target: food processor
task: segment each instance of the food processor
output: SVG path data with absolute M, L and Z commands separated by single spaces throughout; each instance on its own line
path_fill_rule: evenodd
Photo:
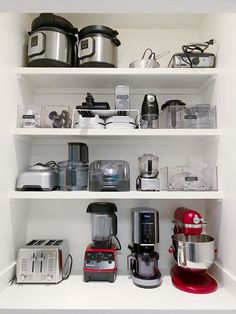
M 206 222 L 197 211 L 190 209 L 181 207 L 176 209 L 174 215 L 174 234 L 172 237 L 172 245 L 169 250 L 173 255 L 177 264 L 171 270 L 171 277 L 173 285 L 177 288 L 186 292 L 197 294 L 204 294 L 214 292 L 217 288 L 217 281 L 205 272 L 213 265 L 215 255 L 214 238 L 208 235 L 202 234 L 203 226 Z
M 154 209 L 150 208 L 135 208 L 132 212 L 132 239 L 133 245 L 127 247 L 131 250 L 132 254 L 128 256 L 127 262 L 128 264 L 128 270 L 130 270 L 132 274 L 132 279 L 134 284 L 140 287 L 145 288 L 153 288 L 159 286 L 161 283 L 161 274 L 158 268 L 158 264 L 159 254 L 154 250 L 155 244 L 159 242 L 159 216 L 158 212 Z
M 93 203 L 90 203 L 87 209 L 87 213 L 91 213 L 92 223 L 92 243 L 87 246 L 84 257 L 84 265 L 83 269 L 85 282 L 94 281 L 105 281 L 114 282 L 116 277 L 117 270 L 116 257 L 116 251 L 121 249 L 120 243 L 117 237 L 117 217 L 115 213 L 117 211 L 117 207 L 114 203 L 104 202 L 97 202 Z M 111 241 L 114 236 L 119 245 L 119 247 Z
M 160 189 L 160 181 L 158 177 L 159 171 L 158 172 L 158 167 L 159 157 L 156 156 L 152 154 L 144 154 L 138 158 L 139 162 L 139 169 L 140 173 L 136 181 L 136 189 L 140 191 L 159 191 Z

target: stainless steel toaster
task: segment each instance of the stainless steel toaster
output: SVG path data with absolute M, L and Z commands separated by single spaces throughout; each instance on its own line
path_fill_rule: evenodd
M 31 191 L 37 190 L 50 191 L 54 189 L 58 186 L 58 173 L 51 167 L 39 165 L 35 165 L 28 168 L 22 172 L 20 172 L 17 178 L 16 187 L 17 190 L 24 191 L 26 190 Z
M 68 277 L 70 273 L 72 265 L 72 258 L 69 252 L 69 246 L 67 240 L 31 240 L 24 248 L 20 248 L 18 252 L 16 274 L 17 283 L 57 283 Z

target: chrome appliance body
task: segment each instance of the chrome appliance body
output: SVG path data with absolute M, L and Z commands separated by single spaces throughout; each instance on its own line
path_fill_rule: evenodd
M 92 25 L 84 28 L 80 30 L 79 34 L 78 53 L 79 62 L 79 66 L 84 67 L 117 67 L 117 48 L 120 44 L 120 41 L 115 37 L 119 34 L 117 31 L 101 25 Z
M 147 288 L 153 288 L 159 286 L 161 283 L 161 274 L 158 268 L 158 263 L 159 255 L 154 249 L 155 244 L 159 242 L 159 217 L 158 213 L 155 209 L 147 208 L 137 208 L 132 211 L 132 237 L 133 247 L 129 246 L 131 250 L 132 254 L 128 256 L 127 261 L 128 265 L 128 269 L 132 274 L 132 279 L 134 284 L 140 287 Z
M 175 68 L 191 68 L 190 64 L 192 64 L 192 68 L 211 68 L 215 67 L 215 62 L 216 58 L 214 54 L 208 53 L 188 53 L 187 57 L 185 53 L 177 53 L 175 54 L 174 54 L 171 60 L 170 67 Z
M 19 173 L 16 184 L 16 189 L 20 191 L 31 190 L 35 190 L 50 191 L 57 188 L 58 184 L 58 175 L 57 171 L 49 167 L 38 165 L 34 165 Z
M 67 20 L 59 16 L 55 15 L 51 13 L 43 13 L 33 20 L 31 27 L 31 32 L 29 32 L 28 49 L 28 66 L 37 67 L 68 67 L 77 65 L 77 57 L 76 46 L 78 30 Z
M 16 273 L 17 283 L 57 283 L 64 279 L 64 277 L 67 277 L 70 271 L 71 265 L 71 257 L 69 253 L 69 246 L 67 240 L 31 240 L 24 248 L 20 248 L 18 252 L 17 261 Z
M 172 242 L 174 250 L 173 255 L 179 267 L 194 269 L 199 270 L 206 270 L 210 268 L 214 261 L 215 255 L 215 250 L 214 239 L 210 236 L 202 234 L 192 235 L 185 236 L 184 234 L 176 234 L 172 236 Z

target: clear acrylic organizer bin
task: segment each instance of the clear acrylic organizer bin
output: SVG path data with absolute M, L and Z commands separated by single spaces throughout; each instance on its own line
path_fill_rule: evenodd
M 20 128 L 37 128 L 41 127 L 41 124 L 42 110 L 41 106 L 35 106 L 29 105 L 27 106 L 18 106 L 17 109 L 17 127 Z
M 160 127 L 163 128 L 179 129 L 183 128 L 194 129 L 212 129 L 216 128 L 216 106 L 211 106 L 207 104 L 200 104 L 198 105 L 194 105 L 183 107 L 185 106 L 168 106 L 162 111 L 160 119 Z
M 69 106 L 65 105 L 60 105 L 56 106 L 54 105 L 48 106 L 50 105 L 45 105 L 43 106 L 42 107 L 42 112 L 41 127 L 44 128 L 71 128 L 72 126 L 72 110 Z
M 176 191 L 217 191 L 218 189 L 217 171 L 217 167 L 209 166 L 171 166 L 160 169 L 161 190 Z

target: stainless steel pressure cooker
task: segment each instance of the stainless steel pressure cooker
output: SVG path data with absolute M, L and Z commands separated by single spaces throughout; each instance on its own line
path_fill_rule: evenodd
M 79 32 L 78 54 L 79 62 L 79 66 L 84 67 L 117 67 L 117 48 L 121 43 L 117 38 L 118 32 L 108 27 L 101 25 L 92 25 L 82 28 Z
M 39 67 L 68 67 L 77 65 L 77 55 L 76 46 L 78 30 L 67 20 L 59 16 L 55 15 L 51 13 L 42 13 L 39 17 L 35 18 L 32 23 L 31 30 L 29 33 L 28 50 L 28 66 Z

